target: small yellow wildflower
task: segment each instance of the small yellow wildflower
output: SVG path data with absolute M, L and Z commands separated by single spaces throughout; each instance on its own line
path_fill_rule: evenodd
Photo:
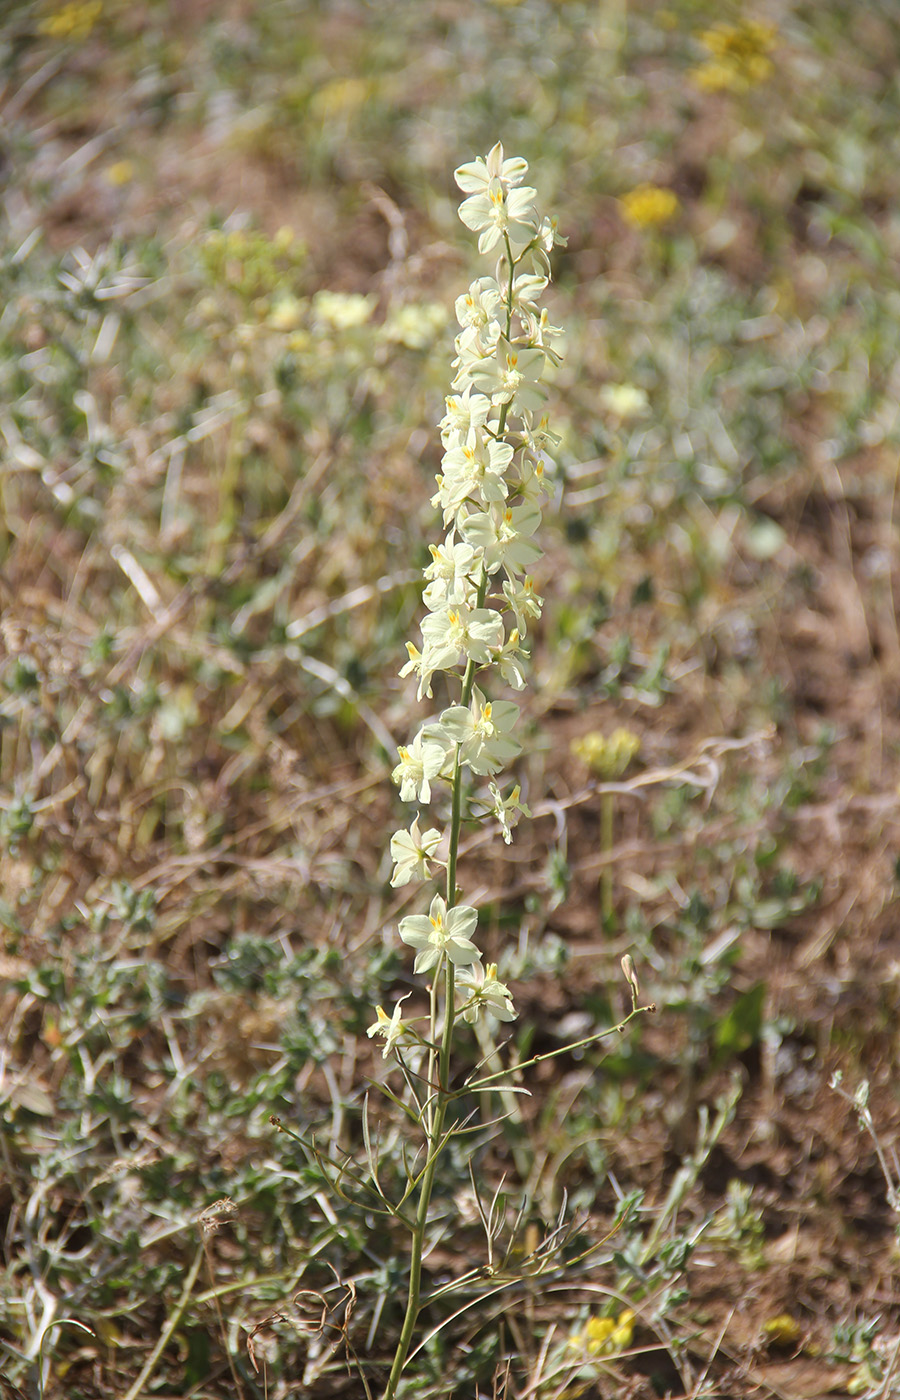
M 622 776 L 641 748 L 640 736 L 620 726 L 608 737 L 596 730 L 572 742 L 570 750 L 585 762 L 595 776 L 609 780 Z
M 108 184 L 114 187 L 121 187 L 130 183 L 134 177 L 135 172 L 133 163 L 128 160 L 120 160 L 109 165 L 105 172 L 105 177 Z
M 640 185 L 622 197 L 621 202 L 627 222 L 638 228 L 657 227 L 668 222 L 676 216 L 680 207 L 679 200 L 673 191 L 646 183 Z
M 96 24 L 102 12 L 102 0 L 71 0 L 39 21 L 37 27 L 38 33 L 47 37 L 80 41 L 87 38 Z
M 593 1317 L 589 1318 L 582 1332 L 573 1334 L 569 1339 L 570 1348 L 586 1353 L 590 1356 L 611 1355 L 619 1352 L 631 1345 L 633 1338 L 635 1313 L 627 1308 L 621 1312 L 617 1318 L 605 1317 Z
M 611 1317 L 589 1319 L 585 1328 L 584 1335 L 586 1342 L 586 1350 L 593 1355 L 597 1355 L 607 1349 L 607 1344 L 615 1329 L 615 1322 Z
M 769 54 L 774 46 L 777 34 L 777 26 L 753 20 L 743 20 L 737 24 L 718 24 L 700 34 L 699 41 L 712 57 L 692 72 L 691 77 L 697 87 L 710 92 L 723 91 L 742 92 L 768 79 L 775 68 Z
M 609 1346 L 611 1351 L 618 1353 L 629 1347 L 633 1340 L 633 1325 L 634 1313 L 628 1312 L 620 1315 L 617 1321 L 616 1326 L 609 1339 Z
M 763 1325 L 762 1332 L 769 1344 L 775 1346 L 793 1346 L 799 1341 L 801 1334 L 801 1327 L 797 1320 L 787 1313 L 782 1313 L 766 1320 Z

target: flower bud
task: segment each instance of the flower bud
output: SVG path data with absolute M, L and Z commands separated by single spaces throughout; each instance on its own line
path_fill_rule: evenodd
M 621 960 L 621 965 L 624 976 L 630 987 L 633 1001 L 636 1003 L 640 993 L 639 986 L 632 958 L 630 954 L 625 954 Z

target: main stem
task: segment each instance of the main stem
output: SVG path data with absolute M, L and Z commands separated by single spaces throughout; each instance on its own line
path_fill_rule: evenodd
M 421 1279 L 425 1237 L 436 1172 L 449 1102 L 452 1037 L 455 1012 L 455 986 L 453 965 L 448 958 L 445 962 L 445 989 L 444 1020 L 438 1064 L 437 1084 L 435 1090 L 436 1105 L 426 1129 L 427 1162 L 420 1184 L 417 1211 L 411 1246 L 409 1287 L 406 1313 L 383 1400 L 394 1400 L 421 1309 Z M 452 784 L 452 797 L 447 874 L 446 903 L 448 910 L 455 906 L 457 897 L 456 872 L 462 813 L 462 770 L 457 749 Z M 464 675 L 461 703 L 466 706 L 470 703 L 475 674 L 475 664 L 470 658 Z M 486 572 L 479 585 L 477 607 L 483 607 L 489 581 Z

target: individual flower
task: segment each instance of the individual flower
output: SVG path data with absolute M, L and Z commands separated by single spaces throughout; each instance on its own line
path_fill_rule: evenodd
M 553 342 L 560 339 L 563 334 L 562 327 L 551 325 L 547 308 L 542 308 L 538 317 L 527 317 L 523 323 L 527 334 L 527 345 L 531 348 L 540 348 L 548 361 L 558 367 L 562 361 L 562 357 L 554 347 Z
M 507 684 L 518 690 L 525 688 L 525 678 L 523 668 L 523 663 L 527 658 L 527 654 L 522 650 L 518 629 L 514 628 L 503 645 L 497 652 L 493 659 L 498 668 L 503 679 Z
M 438 723 L 428 726 L 426 733 L 447 744 L 459 743 L 459 761 L 469 766 L 473 773 L 489 776 L 499 771 L 520 752 L 521 747 L 511 734 L 519 715 L 519 707 L 508 701 L 488 702 L 478 687 L 474 687 L 470 706 L 453 706 L 443 712 Z
M 399 924 L 400 938 L 418 951 L 414 966 L 415 973 L 427 971 L 436 966 L 445 955 L 455 967 L 469 966 L 479 961 L 480 955 L 470 936 L 477 925 L 477 911 L 472 907 L 460 905 L 448 910 L 444 899 L 437 894 L 432 901 L 428 915 L 414 915 L 403 918 Z
M 400 762 L 393 770 L 392 779 L 400 788 L 400 796 L 403 801 L 419 801 L 427 805 L 431 799 L 430 780 L 438 775 L 446 759 L 446 748 L 420 731 L 409 747 L 399 746 L 398 751 Z
M 524 158 L 516 157 L 505 159 L 502 143 L 497 142 L 486 158 L 478 157 L 473 161 L 462 165 L 454 173 L 454 178 L 459 188 L 466 194 L 484 193 L 488 188 L 492 180 L 497 179 L 507 189 L 519 185 L 527 172 L 528 165 Z
M 533 452 L 538 453 L 544 448 L 558 446 L 561 440 L 559 435 L 550 430 L 548 416 L 545 412 L 536 421 L 532 412 L 526 411 L 522 414 L 523 425 L 522 430 L 522 436 L 523 440 Z
M 490 574 L 503 567 L 512 578 L 528 568 L 540 557 L 542 550 L 530 539 L 541 523 L 541 512 L 533 502 L 527 501 L 517 506 L 508 506 L 503 512 L 495 508 L 489 512 L 476 513 L 468 517 L 461 525 L 464 538 L 483 551 L 484 565 Z
M 388 1017 L 385 1011 L 380 1005 L 376 1007 L 377 1020 L 367 1028 L 367 1037 L 384 1036 L 385 1040 L 382 1053 L 384 1059 L 392 1052 L 408 1030 L 409 1023 L 401 1019 L 400 1015 L 402 1003 L 411 994 L 401 997 L 394 1009 L 392 1016 Z
M 474 359 L 460 369 L 457 380 L 465 374 L 465 382 L 474 384 L 476 388 L 490 395 L 493 405 L 515 402 L 516 409 L 538 409 L 546 396 L 546 390 L 540 381 L 545 365 L 545 352 L 538 348 L 520 348 L 501 336 L 497 343 L 495 354 L 491 356 Z
M 476 567 L 477 554 L 473 546 L 464 541 L 454 541 L 449 538 L 442 547 L 434 544 L 429 545 L 433 563 L 425 569 L 425 577 L 431 581 L 424 591 L 423 599 L 427 608 L 433 610 L 443 603 L 467 603 L 473 591 L 472 574 Z
M 555 246 L 567 246 L 567 239 L 559 233 L 557 218 L 545 215 L 542 219 L 537 240 L 532 250 L 532 256 L 535 268 L 549 279 L 551 271 L 549 256 Z
M 483 191 L 471 194 L 459 208 L 459 217 L 468 228 L 479 233 L 478 249 L 481 254 L 488 252 L 504 237 L 508 237 L 513 244 L 526 246 L 538 233 L 537 216 L 534 205 L 536 190 L 526 186 L 511 188 L 501 178 L 493 177 Z
M 674 192 L 645 182 L 621 197 L 621 202 L 626 220 L 636 228 L 647 228 L 658 227 L 671 221 L 679 211 L 680 203 Z
M 499 334 L 499 323 L 498 314 L 503 312 L 503 301 L 498 284 L 493 277 L 482 277 L 473 282 L 466 293 L 456 299 L 455 308 L 458 322 L 463 329 L 471 328 L 484 332 L 490 326 L 496 324 Z M 497 334 L 492 334 L 489 339 L 496 340 Z
M 516 311 L 534 316 L 540 316 L 540 311 L 537 305 L 537 300 L 548 285 L 548 277 L 531 273 L 521 273 L 513 279 L 512 294 L 512 305 Z
M 393 888 L 402 886 L 416 879 L 426 879 L 430 873 L 430 863 L 436 859 L 436 852 L 442 838 L 441 832 L 432 828 L 421 834 L 419 828 L 418 816 L 407 830 L 398 831 L 391 837 L 390 852 L 395 865 L 390 883 Z
M 540 618 L 543 599 L 534 593 L 533 580 L 527 575 L 523 582 L 516 580 L 508 580 L 503 582 L 503 592 L 509 606 L 515 614 L 518 634 L 524 637 L 527 632 L 527 620 Z
M 425 654 L 410 641 L 406 641 L 406 647 L 409 658 L 397 674 L 404 679 L 407 675 L 414 674 L 419 678 L 419 684 L 417 697 L 420 701 L 425 695 L 430 699 L 433 695 L 431 680 L 435 668 L 431 666 Z
M 460 972 L 456 978 L 456 986 L 469 998 L 461 1009 L 462 1016 L 468 1023 L 474 1023 L 482 1010 L 488 1011 L 500 1021 L 511 1022 L 517 1017 L 509 988 L 497 979 L 497 964 L 490 964 L 485 968 L 479 963 Z
M 508 798 L 504 798 L 497 783 L 493 781 L 488 785 L 493 802 L 490 812 L 500 823 L 505 844 L 511 844 L 511 831 L 518 823 L 521 814 L 531 818 L 531 813 L 527 805 L 521 801 L 519 784 L 513 787 Z
M 465 442 L 450 449 L 445 455 L 442 462 L 443 472 L 439 498 L 444 510 L 446 520 L 455 515 L 464 500 L 474 497 L 485 505 L 506 500 L 509 488 L 504 478 L 513 457 L 513 448 L 508 442 L 492 440 L 473 428 Z
M 443 446 L 448 447 L 453 442 L 466 439 L 472 430 L 482 428 L 485 424 L 492 408 L 490 400 L 487 396 L 476 393 L 469 383 L 462 394 L 448 396 L 445 401 L 447 411 L 439 426 L 441 431 Z
M 542 500 L 548 489 L 544 458 L 526 451 L 520 456 L 518 490 L 523 502 L 527 501 L 536 504 Z
M 430 666 L 434 670 L 442 670 L 456 665 L 462 655 L 480 664 L 489 663 L 493 651 L 502 645 L 504 632 L 502 616 L 491 608 L 473 609 L 463 603 L 455 603 L 430 613 L 422 622 L 422 633 Z

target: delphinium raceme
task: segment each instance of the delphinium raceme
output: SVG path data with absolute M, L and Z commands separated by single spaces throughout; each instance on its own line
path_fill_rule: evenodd
M 433 894 L 427 910 L 401 919 L 399 937 L 416 952 L 414 971 L 430 976 L 428 1014 L 403 1016 L 405 997 L 390 1014 L 380 1007 L 368 1035 L 382 1038 L 384 1057 L 395 1057 L 404 1069 L 425 1143 L 423 1159 L 411 1177 L 403 1203 L 415 1201 L 407 1308 L 384 1399 L 395 1397 L 421 1310 L 422 1265 L 433 1189 L 442 1150 L 452 1133 L 451 1053 L 455 1026 L 486 1012 L 507 1023 L 516 1016 L 510 989 L 498 979 L 496 965 L 483 963 L 477 940 L 478 910 L 465 902 L 457 883 L 457 864 L 463 816 L 495 819 L 507 843 L 521 814 L 530 815 L 517 786 L 501 776 L 522 749 L 517 734 L 519 707 L 510 700 L 491 698 L 498 682 L 519 691 L 525 686 L 526 637 L 542 606 L 529 573 L 542 553 L 534 538 L 541 523 L 545 446 L 554 443 L 544 412 L 546 367 L 560 361 L 554 346 L 560 334 L 537 304 L 550 279 L 549 253 L 560 240 L 554 221 L 538 211 L 535 189 L 524 183 L 528 166 L 524 158 L 506 158 L 499 142 L 488 155 L 459 167 L 454 178 L 466 197 L 459 211 L 463 223 L 478 235 L 479 253 L 498 252 L 494 275 L 478 277 L 455 303 L 459 323 L 452 389 L 440 427 L 444 452 L 433 503 L 443 512 L 444 539 L 430 548 L 420 647 L 407 642 L 408 659 L 400 674 L 418 679 L 418 698 L 433 699 L 436 677 L 454 701 L 401 748 L 393 777 L 403 800 L 418 807 L 414 821 L 392 836 L 393 886 L 439 878 L 444 890 Z M 469 1092 L 497 1082 L 498 1074 L 468 1083 Z M 442 816 L 424 818 L 424 807 Z

